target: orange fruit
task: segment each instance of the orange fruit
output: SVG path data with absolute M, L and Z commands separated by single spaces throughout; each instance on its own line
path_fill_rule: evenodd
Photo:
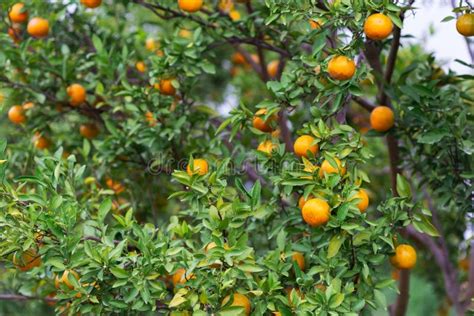
M 307 201 L 313 198 L 312 194 L 311 196 L 310 194 L 306 200 L 304 197 L 305 196 L 301 196 L 298 201 L 298 208 L 299 206 L 300 210 L 302 210 Z
M 342 55 L 339 55 L 334 57 L 329 61 L 328 66 L 328 72 L 331 78 L 338 80 L 347 80 L 351 78 L 355 73 L 356 67 L 354 61 Z
M 36 132 L 32 139 L 33 141 L 34 146 L 38 149 L 45 149 L 49 147 L 50 146 L 50 142 L 47 138 L 43 136 L 38 132 Z
M 186 29 L 182 28 L 184 29 L 180 29 L 178 35 L 179 33 L 179 36 L 183 38 L 190 39 L 192 37 L 193 33 L 193 32 L 187 29 Z
M 70 99 L 69 103 L 73 106 L 77 106 L 85 102 L 86 98 L 86 92 L 85 88 L 81 85 L 76 83 L 71 85 L 67 88 L 67 93 Z
M 26 122 L 26 116 L 24 115 L 24 111 L 23 107 L 19 105 L 15 105 L 10 108 L 8 112 L 8 117 L 11 122 L 15 124 L 21 124 Z
M 326 160 L 324 160 L 319 170 L 319 176 L 322 177 L 326 174 L 338 173 L 342 176 L 345 175 L 346 171 L 346 167 L 342 167 L 342 165 L 341 161 L 337 158 L 335 157 L 334 159 L 338 167 L 336 168 L 335 168 Z
M 376 13 L 369 16 L 366 20 L 364 24 L 364 32 L 367 37 L 373 40 L 383 40 L 389 36 L 393 29 L 393 24 L 390 18 L 385 15 L 380 13 Z
M 192 273 L 188 275 L 186 275 L 186 270 L 183 268 L 179 268 L 172 276 L 172 282 L 175 287 L 179 284 L 183 284 L 187 281 L 195 278 L 194 274 Z
M 271 155 L 272 151 L 278 147 L 278 146 L 271 141 L 269 140 L 267 140 L 262 142 L 258 145 L 257 150 L 264 153 L 268 155 Z
M 69 274 L 71 274 L 78 282 L 80 278 L 80 277 L 78 273 L 73 270 L 65 270 L 60 278 L 59 275 L 56 275 L 55 280 L 55 286 L 58 290 L 59 289 L 61 284 L 62 284 L 66 285 L 70 290 L 74 289 L 74 287 L 72 283 L 70 282 L 68 278 Z
M 96 124 L 92 123 L 88 123 L 86 124 L 82 124 L 80 127 L 80 135 L 88 139 L 93 139 L 97 137 L 100 131 Z
M 81 4 L 82 4 L 88 8 L 96 8 L 100 6 L 102 2 L 102 0 L 81 0 Z
M 251 304 L 249 300 L 245 295 L 238 293 L 234 293 L 233 296 L 233 300 L 230 306 L 235 306 L 242 307 L 244 310 L 246 315 L 250 315 L 251 311 Z M 222 305 L 226 305 L 229 301 L 231 299 L 231 295 L 227 295 L 224 299 L 223 298 Z
M 181 10 L 192 13 L 200 10 L 203 5 L 203 0 L 178 0 L 178 5 Z
M 146 66 L 144 62 L 142 61 L 138 61 L 135 66 L 137 70 L 138 71 L 142 73 L 146 71 Z
M 363 189 L 359 189 L 361 190 L 358 190 L 354 197 L 351 199 L 360 199 L 360 200 L 357 205 L 361 213 L 364 213 L 368 207 L 369 205 L 369 198 L 367 192 Z
M 148 123 L 150 127 L 153 127 L 157 125 L 157 121 L 154 117 L 153 113 L 149 111 L 148 110 L 145 114 L 145 119 Z
M 308 200 L 304 205 L 302 209 L 302 216 L 305 222 L 311 226 L 316 227 L 324 224 L 329 221 L 330 213 L 330 209 L 329 204 L 325 201 L 321 199 L 317 198 L 313 198 Z
M 469 13 L 459 16 L 456 22 L 456 28 L 458 32 L 462 35 L 467 37 L 474 36 L 474 14 L 472 13 Z
M 233 63 L 238 65 L 242 65 L 246 64 L 246 60 L 244 56 L 239 52 L 237 52 L 232 55 L 232 61 Z
M 106 184 L 108 188 L 112 189 L 116 194 L 120 194 L 121 193 L 125 190 L 125 186 L 121 183 L 118 181 L 114 181 L 113 179 L 109 178 L 106 179 Z
M 206 160 L 202 159 L 194 159 L 193 162 L 193 170 L 191 170 L 191 166 L 189 163 L 187 167 L 187 172 L 189 176 L 192 176 L 194 174 L 204 175 L 208 173 L 208 164 Z
M 28 110 L 33 108 L 36 105 L 32 102 L 27 102 L 23 104 L 22 107 L 24 110 Z
M 273 130 L 271 126 L 271 123 L 277 119 L 276 115 L 273 115 L 266 120 L 264 121 L 261 116 L 263 116 L 267 113 L 267 109 L 261 109 L 256 112 L 254 117 L 253 120 L 253 127 L 263 132 L 272 132 Z
M 267 71 L 270 78 L 275 78 L 277 77 L 279 64 L 280 63 L 279 60 L 272 60 L 267 66 Z
M 294 145 L 294 151 L 297 156 L 302 157 L 308 157 L 308 151 L 312 153 L 312 155 L 316 155 L 318 153 L 319 149 L 319 148 L 318 144 L 315 144 L 316 139 L 313 137 L 309 135 L 302 135 L 295 140 Z
M 155 40 L 152 38 L 147 38 L 145 44 L 146 49 L 150 51 L 155 51 L 157 47 Z
M 41 264 L 41 256 L 34 249 L 30 249 L 24 252 L 16 252 L 13 257 L 13 263 L 19 270 L 23 271 L 27 271 L 32 269 L 35 267 L 39 267 Z
M 237 21 L 241 19 L 241 15 L 239 11 L 235 10 L 231 10 L 229 13 L 229 17 L 230 17 L 232 21 Z
M 48 20 L 39 17 L 35 17 L 30 20 L 27 26 L 27 32 L 32 36 L 38 38 L 43 38 L 47 36 L 49 32 L 49 24 Z
M 319 29 L 321 26 L 321 24 L 319 20 L 310 19 L 310 21 L 309 19 L 310 28 L 314 30 L 315 29 Z
M 401 244 L 396 247 L 395 251 L 395 255 L 390 258 L 390 263 L 391 261 L 392 265 L 399 269 L 411 269 L 415 266 L 417 258 L 416 250 L 410 245 L 405 244 Z
M 305 267 L 305 262 L 304 255 L 302 253 L 298 252 L 294 252 L 292 255 L 292 260 L 296 262 L 300 269 L 300 270 L 304 271 Z
M 161 79 L 159 83 L 159 90 L 161 93 L 161 94 L 169 96 L 173 96 L 176 94 L 176 90 L 174 86 L 172 85 L 172 81 L 175 79 Z
M 390 108 L 386 106 L 378 106 L 371 112 L 370 119 L 371 127 L 375 130 L 380 132 L 384 132 L 388 130 L 393 127 L 394 123 L 394 114 L 391 108 Z
M 27 21 L 28 17 L 28 12 L 24 9 L 24 4 L 20 2 L 21 3 L 17 3 L 12 6 L 9 12 L 9 17 L 12 23 L 23 23 Z

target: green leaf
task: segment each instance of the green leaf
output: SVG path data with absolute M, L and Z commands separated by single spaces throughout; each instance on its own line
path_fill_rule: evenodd
M 111 267 L 109 270 L 115 277 L 123 279 L 129 277 L 129 275 L 126 270 L 123 269 L 119 267 Z
M 402 175 L 398 174 L 397 175 L 397 181 L 396 186 L 398 195 L 401 197 L 405 197 L 410 198 L 411 196 L 411 191 L 410 186 L 408 182 Z
M 444 137 L 449 136 L 449 132 L 446 130 L 433 130 L 421 135 L 422 136 L 418 137 L 418 141 L 419 143 L 428 144 L 434 144 L 440 142 Z
M 103 223 L 105 218 L 110 210 L 111 210 L 112 204 L 112 203 L 111 199 L 107 199 L 103 201 L 99 207 L 98 214 L 98 222 Z
M 340 248 L 345 240 L 345 237 L 340 234 L 332 237 L 329 243 L 328 252 L 327 257 L 328 259 L 334 257 L 339 252 Z

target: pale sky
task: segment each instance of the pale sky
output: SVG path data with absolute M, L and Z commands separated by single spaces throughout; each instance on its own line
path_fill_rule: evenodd
M 456 20 L 452 20 L 447 22 L 441 22 L 447 15 L 453 15 L 450 1 L 446 0 L 435 0 L 429 1 L 425 0 L 415 1 L 415 6 L 420 9 L 415 10 L 415 16 L 411 13 L 407 15 L 404 25 L 403 34 L 410 34 L 414 36 L 416 42 L 422 40 L 426 51 L 431 52 L 435 52 L 435 56 L 439 59 L 447 63 L 442 65 L 445 70 L 449 68 L 463 74 L 469 73 L 473 74 L 471 69 L 453 61 L 458 59 L 471 63 L 464 37 L 458 34 L 455 26 Z M 430 28 L 435 33 L 430 35 Z

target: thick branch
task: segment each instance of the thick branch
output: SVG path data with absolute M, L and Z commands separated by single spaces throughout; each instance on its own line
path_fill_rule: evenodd
M 55 298 L 49 297 L 45 297 L 29 296 L 14 294 L 0 294 L 0 300 L 16 301 L 35 300 L 43 300 L 49 302 L 55 302 L 56 300 Z
M 353 95 L 352 96 L 352 100 L 359 104 L 361 106 L 369 112 L 370 112 L 376 107 L 374 104 L 367 100 L 363 98 Z

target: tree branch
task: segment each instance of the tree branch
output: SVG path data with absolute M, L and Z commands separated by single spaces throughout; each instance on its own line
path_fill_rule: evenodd
M 370 112 L 377 106 L 375 105 L 369 101 L 365 99 L 358 96 L 352 95 L 352 100 L 359 104 L 361 106 L 369 112 Z

